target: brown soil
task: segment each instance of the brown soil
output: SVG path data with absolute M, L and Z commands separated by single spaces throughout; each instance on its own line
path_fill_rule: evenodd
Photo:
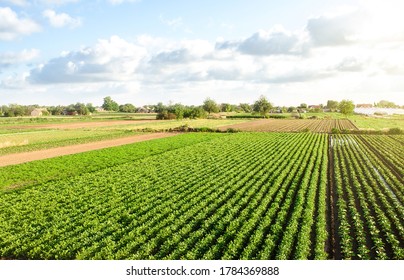
M 158 120 L 117 120 L 113 121 L 103 121 L 81 122 L 66 123 L 52 124 L 47 124 L 31 125 L 15 126 L 9 127 L 7 128 L 14 129 L 29 129 L 33 128 L 42 129 L 75 129 L 84 128 L 105 127 L 119 125 L 141 124 L 142 123 L 155 122 Z
M 274 132 L 298 132 L 303 131 L 307 129 L 312 132 L 330 133 L 333 127 L 334 128 L 353 130 L 357 130 L 357 126 L 356 128 L 350 120 L 341 119 L 343 120 L 307 119 L 263 119 L 249 122 L 231 125 L 220 127 L 221 131 L 230 128 L 238 129 L 242 131 Z
M 154 134 L 139 135 L 128 137 L 121 138 L 110 140 L 106 140 L 89 143 L 60 147 L 37 151 L 20 153 L 0 156 L 0 167 L 11 165 L 19 164 L 32 161 L 39 160 L 72 154 L 112 147 L 139 142 L 155 139 L 169 137 L 177 134 L 171 133 L 152 133 Z

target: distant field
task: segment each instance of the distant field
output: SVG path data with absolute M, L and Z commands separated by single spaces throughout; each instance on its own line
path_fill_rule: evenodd
M 315 119 L 314 120 L 296 119 L 291 120 L 289 119 L 265 119 L 239 124 L 222 127 L 222 129 L 232 128 L 239 129 L 243 131 L 260 132 L 300 132 L 305 131 L 325 133 L 329 133 L 334 128 L 341 130 L 355 130 L 359 129 L 350 121 L 345 119 L 332 120 L 324 119 L 319 120 Z
M 217 128 L 222 126 L 247 122 L 249 120 L 240 120 L 203 119 L 199 120 L 105 120 L 97 121 L 93 120 L 87 122 L 83 121 L 73 122 L 74 121 L 54 123 L 56 122 L 34 123 L 19 123 L 0 128 L 0 155 L 31 151 L 41 150 L 58 147 L 80 144 L 129 136 L 141 133 L 139 131 L 143 129 L 160 130 L 166 130 L 184 125 L 195 127 L 202 127 Z
M 185 125 L 192 127 L 198 127 L 219 128 L 223 126 L 233 125 L 234 124 L 247 123 L 251 121 L 247 119 L 186 119 L 182 120 L 161 120 L 153 122 L 145 122 L 133 123 L 126 125 L 114 126 L 99 128 L 103 130 L 128 129 L 133 129 L 137 130 L 149 128 L 155 130 L 160 130 L 174 128 Z
M 118 138 L 138 134 L 130 131 L 126 131 L 118 130 L 114 131 L 88 130 L 79 129 L 74 131 L 68 130 L 43 130 L 6 134 L 0 134 L 0 155 L 38 150 L 70 145 L 86 143 L 97 141 Z
M 364 116 L 352 118 L 352 122 L 359 128 L 361 129 L 380 130 L 384 130 L 392 128 L 400 128 L 404 131 L 404 116 L 400 115 L 400 116 L 396 115 L 398 116 L 391 116 L 378 118 L 374 117 L 364 117 Z

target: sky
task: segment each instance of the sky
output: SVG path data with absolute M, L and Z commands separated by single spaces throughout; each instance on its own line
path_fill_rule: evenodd
M 357 103 L 369 103 L 388 100 L 404 106 L 404 18 L 401 14 L 401 0 L 280 0 L 178 0 L 174 1 L 154 0 L 0 0 L 0 105 L 12 104 L 66 105 L 78 102 L 101 105 L 104 97 L 109 96 L 120 104 L 129 103 L 139 106 L 161 102 L 199 105 L 208 97 L 220 103 L 252 103 L 263 95 L 276 106 L 296 106 L 302 103 L 313 104 L 326 104 L 327 100 L 349 99 Z

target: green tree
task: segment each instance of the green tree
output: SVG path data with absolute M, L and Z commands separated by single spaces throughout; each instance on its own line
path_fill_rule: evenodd
M 354 101 L 346 100 L 342 100 L 339 104 L 338 108 L 342 114 L 344 114 L 346 116 L 352 114 L 353 114 L 355 106 L 353 102 Z
M 209 113 L 215 113 L 219 112 L 219 107 L 215 101 L 209 98 L 206 98 L 203 104 L 203 109 Z
M 244 112 L 248 113 L 252 112 L 252 108 L 250 104 L 246 103 L 240 103 L 239 106 Z
M 331 110 L 332 111 L 334 111 L 338 109 L 339 102 L 337 101 L 332 100 L 328 100 L 327 103 L 327 108 Z
M 232 112 L 234 108 L 233 105 L 232 105 L 228 103 L 222 103 L 220 106 L 220 111 L 223 112 Z
M 265 96 L 261 95 L 259 99 L 254 103 L 253 107 L 253 111 L 263 116 L 267 115 L 272 108 L 273 108 L 272 104 L 267 100 Z
M 128 104 L 120 105 L 119 107 L 119 111 L 121 112 L 130 113 L 134 113 L 136 112 L 136 108 L 133 104 L 127 103 Z
M 117 102 L 113 101 L 111 97 L 109 96 L 108 96 L 104 98 L 104 102 L 102 106 L 103 109 L 107 111 L 115 111 L 115 112 L 119 110 L 119 106 Z
M 90 112 L 86 105 L 83 103 L 76 103 L 74 106 L 75 111 L 80 115 L 88 115 Z
M 90 113 L 94 113 L 96 110 L 96 109 L 93 105 L 92 103 L 87 103 L 86 106 L 88 110 Z

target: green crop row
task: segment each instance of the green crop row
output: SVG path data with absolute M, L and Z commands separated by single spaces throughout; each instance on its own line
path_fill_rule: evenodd
M 0 189 L 14 189 L 46 182 L 51 180 L 67 178 L 77 175 L 95 171 L 125 163 L 152 155 L 175 149 L 216 138 L 225 137 L 223 134 L 184 134 L 175 136 L 174 139 L 166 138 L 154 140 L 94 151 L 37 161 L 30 162 L 18 165 L 9 166 L 0 168 Z
M 404 227 L 401 177 L 392 163 L 402 159 L 403 147 L 394 148 L 394 143 L 401 138 L 348 135 L 335 135 L 303 133 L 258 133 L 212 134 L 183 134 L 172 137 L 4 168 L 0 168 L 0 178 L 8 184 L 26 184 L 30 187 L 0 193 L 0 258 L 23 259 L 327 259 L 329 252 L 326 241 L 337 240 L 338 251 L 343 259 L 403 259 Z M 334 180 L 337 219 L 335 223 L 337 238 L 333 238 L 327 231 L 328 200 L 326 196 L 328 175 Z M 385 149 L 394 155 L 394 159 L 381 158 Z M 328 151 L 333 153 L 334 162 L 329 162 Z M 334 172 L 329 175 L 328 164 L 332 164 Z M 332 137 L 331 146 L 327 146 L 329 137 Z
M 101 170 L 52 181 L 16 191 L 4 192 L 0 195 L 0 257 L 30 259 L 209 259 L 324 258 L 324 247 L 327 234 L 325 224 L 314 219 L 316 213 L 325 216 L 325 207 L 316 202 L 319 191 L 319 182 L 324 176 L 324 154 L 328 136 L 319 134 L 269 134 L 241 133 L 221 136 L 206 136 L 204 140 L 169 150 L 152 155 L 149 148 L 148 156 L 132 156 L 132 160 Z M 173 144 L 178 142 L 205 136 L 197 134 L 165 139 Z M 320 233 L 321 238 L 311 238 L 316 233 Z M 298 230 L 307 222 L 303 233 Z M 323 248 L 321 253 L 313 248 Z M 122 147 L 128 153 L 128 147 Z M 293 249 L 298 244 L 298 250 Z
M 389 136 L 376 137 L 372 136 L 362 137 L 344 135 L 346 136 L 334 136 L 337 144 L 333 146 L 336 181 L 338 197 L 337 201 L 339 222 L 339 232 L 341 240 L 341 253 L 343 258 L 366 259 L 403 259 L 404 229 L 402 195 L 402 185 L 400 181 L 390 170 L 391 166 L 386 165 L 387 159 L 380 160 L 380 155 L 384 154 L 385 143 L 389 141 Z M 378 151 L 379 156 L 368 148 L 368 141 L 373 143 L 373 148 Z M 397 146 L 396 151 L 398 157 L 402 156 L 403 149 Z

